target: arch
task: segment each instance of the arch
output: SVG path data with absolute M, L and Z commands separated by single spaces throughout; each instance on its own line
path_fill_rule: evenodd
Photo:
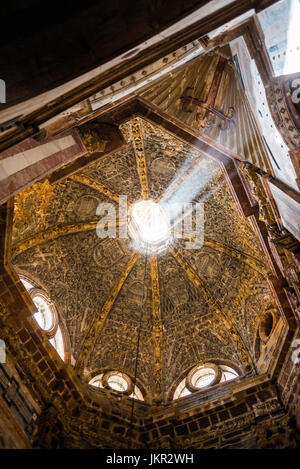
M 217 359 L 215 360 L 207 361 L 203 363 L 199 363 L 185 371 L 173 384 L 170 388 L 168 395 L 168 400 L 177 400 L 181 398 L 214 386 L 238 378 L 242 374 L 240 369 L 233 363 L 228 360 L 221 360 Z
M 273 333 L 277 322 L 277 316 L 274 308 L 268 308 L 263 314 L 260 319 L 259 323 L 258 330 L 259 337 L 264 344 L 269 340 Z
M 37 285 L 36 281 L 21 273 L 18 273 L 20 279 L 27 291 L 36 307 L 37 310 L 33 317 L 39 326 L 47 336 L 49 341 L 64 362 L 69 363 L 70 361 L 70 342 L 68 334 L 67 335 L 65 324 L 58 311 L 54 303 L 47 292 L 42 288 Z
M 118 370 L 110 370 L 98 370 L 93 372 L 89 374 L 86 381 L 89 385 L 96 388 L 109 389 L 113 391 L 129 397 L 134 398 L 140 401 L 145 401 L 148 397 L 143 386 L 138 382 L 133 386 L 133 381 L 128 374 Z

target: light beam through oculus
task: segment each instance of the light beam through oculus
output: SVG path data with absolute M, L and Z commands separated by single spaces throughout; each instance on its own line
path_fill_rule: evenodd
M 157 203 L 152 200 L 144 200 L 135 203 L 131 208 L 129 214 L 128 230 L 133 243 L 133 248 L 146 255 L 158 254 L 165 250 L 170 243 L 172 238 L 172 233 L 170 221 L 168 215 L 159 203 Z

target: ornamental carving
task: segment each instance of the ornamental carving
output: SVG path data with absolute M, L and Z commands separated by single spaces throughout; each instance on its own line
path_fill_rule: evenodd
M 34 212 L 30 218 L 16 222 L 13 235 L 13 263 L 19 271 L 48 291 L 65 323 L 71 341 L 71 360 L 78 374 L 82 377 L 96 369 L 116 369 L 130 376 L 134 376 L 141 304 L 143 298 L 138 374 L 141 383 L 156 402 L 164 402 L 173 383 L 186 370 L 200 362 L 216 359 L 231 360 L 246 373 L 254 370 L 253 346 L 258 320 L 273 299 L 265 276 L 268 271 L 258 242 L 249 222 L 241 216 L 217 162 L 191 148 L 173 135 L 139 118 L 122 124 L 122 130 L 127 129 L 129 137 L 126 147 L 101 158 L 70 177 L 54 184 L 49 206 L 41 207 L 35 197 L 35 214 L 43 220 L 43 225 L 36 227 Z M 185 248 L 186 239 L 175 239 L 173 247 L 151 263 L 131 252 L 129 240 L 109 238 L 101 239 L 96 236 L 97 216 L 94 208 L 101 202 L 116 204 L 119 194 L 127 195 L 129 206 L 146 194 L 155 200 L 171 197 L 192 176 L 195 185 L 205 175 L 205 183 L 195 195 L 193 201 L 204 203 L 204 245 L 191 250 Z M 165 173 L 158 170 L 164 159 L 167 164 Z M 181 169 L 184 165 L 188 166 L 187 174 Z
M 265 190 L 261 181 L 261 179 L 255 167 L 250 164 L 246 163 L 241 163 L 240 166 L 248 181 L 249 181 L 252 193 L 259 205 L 259 216 L 260 220 L 264 221 L 271 228 L 276 222 L 273 212 Z

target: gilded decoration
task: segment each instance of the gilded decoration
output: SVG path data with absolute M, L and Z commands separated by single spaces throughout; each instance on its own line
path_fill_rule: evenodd
M 89 154 L 94 153 L 101 152 L 101 153 L 105 151 L 106 146 L 109 141 L 107 139 L 103 139 L 99 134 L 98 130 L 97 125 L 86 124 L 78 127 L 79 132 L 84 144 L 87 149 Z
M 100 159 L 67 178 L 50 185 L 45 181 L 40 189 L 42 203 L 38 199 L 35 186 L 21 193 L 15 204 L 16 213 L 13 232 L 13 263 L 19 272 L 34 280 L 48 291 L 65 323 L 70 337 L 72 362 L 81 377 L 96 370 L 117 369 L 133 378 L 135 370 L 136 347 L 142 298 L 142 322 L 137 377 L 156 403 L 163 402 L 175 380 L 187 369 L 198 363 L 218 359 L 231 360 L 245 373 L 255 373 L 254 352 L 254 340 L 260 317 L 273 300 L 266 277 L 268 272 L 260 246 L 248 220 L 241 216 L 218 163 L 164 130 L 139 117 L 123 123 L 120 131 L 126 135 L 126 145 L 108 156 L 104 154 Z M 131 249 L 130 240 L 125 238 L 99 238 L 95 232 L 99 219 L 95 212 L 99 203 L 111 203 L 118 210 L 118 195 L 127 195 L 128 205 L 147 197 L 157 201 L 171 200 L 186 183 L 195 190 L 191 202 L 202 202 L 204 209 L 204 234 L 203 245 L 191 250 L 186 249 L 186 243 L 193 235 L 173 239 L 170 249 L 155 258 L 147 259 Z M 30 199 L 34 200 L 33 209 L 25 216 L 20 200 Z M 116 226 L 126 221 L 117 219 Z
M 15 222 L 21 222 L 25 223 L 28 218 L 36 217 L 37 204 L 39 209 L 40 213 L 46 212 L 49 207 L 51 200 L 54 196 L 54 188 L 49 184 L 48 180 L 42 181 L 44 182 L 34 184 L 34 185 L 25 189 L 20 193 L 15 196 L 14 209 L 14 218 Z M 40 229 L 43 223 L 43 218 L 39 217 L 36 221 Z
M 211 138 L 245 161 L 249 161 L 266 171 L 272 172 L 267 150 L 249 103 L 246 97 L 231 57 L 229 46 L 220 48 L 194 59 L 183 66 L 159 79 L 153 84 L 146 86 L 138 93 L 143 97 L 178 119 L 197 130 L 200 134 Z
M 272 176 L 271 153 L 247 98 L 245 85 L 250 77 L 250 56 L 244 74 L 231 50 L 233 40 L 244 40 L 260 74 L 275 124 L 283 135 L 298 176 L 300 139 L 298 109 L 291 96 L 294 78 L 274 77 L 258 18 L 272 2 L 257 2 L 257 14 L 248 11 L 245 2 L 234 2 L 228 7 L 172 34 L 169 38 L 122 56 L 123 65 L 108 69 L 88 83 L 71 89 L 47 105 L 13 121 L 4 122 L 4 148 L 31 136 L 38 144 L 74 126 L 87 153 L 67 164 L 68 150 L 60 152 L 60 162 L 38 181 L 0 207 L 0 346 L 5 342 L 5 364 L 0 355 L 0 447 L 54 448 L 182 449 L 251 448 L 299 448 L 299 374 L 298 359 L 300 295 L 299 280 L 300 244 L 283 226 L 284 218 L 272 193 L 271 186 L 297 200 L 296 192 Z M 39 293 L 55 311 L 56 325 L 48 331 L 37 321 L 35 295 Z M 127 212 L 138 201 L 144 209 L 129 212 L 140 237 L 136 243 L 133 229 L 126 238 Z M 47 340 L 60 329 L 65 354 L 59 353 L 59 346 Z M 163 252 L 153 249 L 147 257 L 147 243 L 160 244 Z M 165 210 L 176 223 L 173 232 L 164 214 Z M 189 218 L 181 210 L 188 203 Z M 183 46 L 172 52 L 172 42 Z M 157 215 L 147 217 L 147 206 Z M 185 40 L 198 36 L 192 43 L 184 45 Z M 112 387 L 110 378 L 119 377 Z M 153 54 L 161 58 L 153 64 Z

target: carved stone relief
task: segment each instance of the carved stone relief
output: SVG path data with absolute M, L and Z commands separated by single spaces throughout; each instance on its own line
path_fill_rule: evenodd
M 158 382 L 157 363 L 161 362 L 164 393 L 187 368 L 207 359 L 232 359 L 242 370 L 248 367 L 247 348 L 253 346 L 259 317 L 270 302 L 270 292 L 264 276 L 267 272 L 260 247 L 249 222 L 241 217 L 217 163 L 195 151 L 167 132 L 139 118 L 138 125 L 134 127 L 134 133 L 140 132 L 138 143 L 143 146 L 145 161 L 138 174 L 137 147 L 132 144 L 133 133 L 130 122 L 123 124 L 121 129 L 127 140 L 127 147 L 100 159 L 72 177 L 52 185 L 47 205 L 40 206 L 34 191 L 25 195 L 33 199 L 36 209 L 29 217 L 17 218 L 14 227 L 14 264 L 20 273 L 24 273 L 48 291 L 65 323 L 71 342 L 71 354 L 75 360 L 83 354 L 87 367 L 86 372 L 114 368 L 134 376 L 141 303 L 143 295 L 142 320 L 137 378 L 150 393 Z M 158 257 L 157 282 L 153 277 L 155 269 L 150 270 L 150 260 L 146 264 L 146 277 L 144 289 L 145 257 L 136 258 L 128 270 L 133 254 L 128 240 L 109 238 L 101 239 L 96 236 L 96 207 L 101 201 L 116 204 L 118 194 L 127 195 L 130 203 L 141 199 L 143 180 L 148 176 L 149 194 L 152 198 L 169 197 L 186 181 L 189 188 L 203 181 L 193 193 L 192 202 L 204 201 L 204 246 L 193 250 L 185 249 L 185 240 L 174 240 L 174 245 L 184 260 L 179 262 L 168 251 Z M 158 285 L 154 297 L 152 285 Z M 99 320 L 102 327 L 94 327 Z M 37 226 L 35 220 L 43 220 Z

